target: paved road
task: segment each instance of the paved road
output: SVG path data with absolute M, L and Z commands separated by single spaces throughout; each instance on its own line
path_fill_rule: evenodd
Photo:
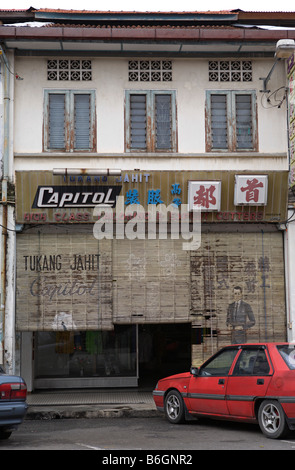
M 110 418 L 88 419 L 57 419 L 46 421 L 36 421 L 26 420 L 12 435 L 8 441 L 0 441 L 0 451 L 7 450 L 95 450 L 103 451 L 99 459 L 113 451 L 120 451 L 131 450 L 136 451 L 145 450 L 174 451 L 174 454 L 190 454 L 182 451 L 198 450 L 295 450 L 295 432 L 283 440 L 271 440 L 264 437 L 257 426 L 244 424 L 207 421 L 199 422 L 195 421 L 182 425 L 172 425 L 163 418 L 153 417 L 155 418 Z

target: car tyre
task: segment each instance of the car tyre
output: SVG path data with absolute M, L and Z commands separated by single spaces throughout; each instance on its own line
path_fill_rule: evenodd
M 183 400 L 181 394 L 176 390 L 173 390 L 169 391 L 165 399 L 165 405 L 164 407 L 166 416 L 169 421 L 170 422 L 174 424 L 179 424 L 184 422 L 185 420 L 185 409 Z
M 0 430 L 0 440 L 4 440 L 9 438 L 11 436 L 12 432 L 13 431 L 10 431 Z
M 285 414 L 283 409 L 279 402 L 275 400 L 264 400 L 261 404 L 259 408 L 258 415 L 258 420 L 260 428 L 264 435 L 270 438 L 275 439 L 283 437 L 289 430 Z

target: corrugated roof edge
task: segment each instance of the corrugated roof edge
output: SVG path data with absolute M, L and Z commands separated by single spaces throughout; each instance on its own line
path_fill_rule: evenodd
M 228 14 L 235 13 L 235 11 L 231 10 L 206 11 L 141 11 L 133 10 L 135 11 L 113 10 L 115 11 L 109 10 L 80 10 L 50 9 L 45 8 L 35 10 L 39 12 L 58 13 L 74 13 L 97 14 L 101 13 L 103 14 L 107 13 L 112 14 L 131 14 L 129 13 L 138 14 L 143 14 L 141 13 L 148 14 L 204 14 L 208 15 L 215 14 Z
M 184 41 L 188 40 L 209 41 L 223 40 L 230 41 L 265 41 L 273 43 L 282 38 L 295 38 L 295 30 L 271 31 L 263 29 L 241 28 L 217 28 L 213 27 L 204 28 L 198 27 L 194 28 L 160 27 L 143 28 L 139 27 L 122 28 L 114 27 L 97 28 L 77 27 L 52 26 L 48 28 L 0 26 L 0 39 L 38 39 L 50 38 L 56 40 L 61 38 L 64 40 L 76 39 L 87 40 L 92 39 L 123 40 L 121 39 L 152 40 L 180 40 Z
M 97 14 L 101 13 L 118 14 L 140 14 L 144 13 L 153 15 L 154 14 L 178 14 L 182 15 L 187 14 L 202 14 L 206 15 L 219 14 L 226 14 L 237 13 L 242 15 L 246 14 L 250 14 L 254 16 L 264 14 L 269 15 L 294 14 L 295 10 L 293 11 L 251 11 L 238 9 L 228 10 L 214 10 L 200 11 L 196 10 L 188 11 L 144 11 L 132 10 L 134 11 L 124 10 L 77 10 L 55 9 L 43 8 L 39 9 L 34 7 L 31 7 L 27 9 L 0 9 L 0 12 L 18 12 L 16 13 L 24 12 L 24 13 L 33 11 L 38 12 L 43 12 L 54 13 L 58 12 L 69 13 L 69 14 L 74 13 Z
M 0 9 L 0 12 L 23 12 L 25 13 L 35 11 L 35 12 L 58 13 L 67 13 L 71 14 L 75 13 L 82 14 L 110 14 L 145 14 L 178 14 L 182 15 L 189 14 L 202 14 L 206 15 L 219 14 L 226 14 L 237 13 L 232 10 L 208 11 L 144 11 L 132 10 L 134 11 L 124 10 L 76 10 L 54 9 L 48 9 L 46 8 L 38 9 L 31 7 L 28 9 Z
M 25 13 L 35 11 L 39 10 L 33 7 L 31 7 L 27 9 L 0 9 L 0 12 L 23 12 Z

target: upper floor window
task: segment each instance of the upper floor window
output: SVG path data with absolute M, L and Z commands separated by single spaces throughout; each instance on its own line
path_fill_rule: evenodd
M 127 151 L 144 151 L 148 152 L 165 151 L 176 151 L 176 112 L 175 93 L 170 91 L 152 91 L 128 91 L 126 98 L 126 141 Z
M 243 91 L 218 91 L 207 91 L 206 102 L 206 151 L 228 151 L 232 152 L 243 151 L 257 151 L 257 133 L 256 100 L 255 92 Z
M 45 90 L 45 97 L 44 128 L 44 150 L 61 151 L 71 152 L 72 151 L 95 151 L 96 141 L 95 110 L 95 95 L 94 91 L 59 90 Z

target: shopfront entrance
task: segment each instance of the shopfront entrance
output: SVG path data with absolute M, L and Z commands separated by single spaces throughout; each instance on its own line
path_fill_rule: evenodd
M 154 386 L 158 379 L 174 374 L 189 370 L 191 363 L 191 323 L 177 324 L 139 325 L 139 387 Z
M 76 196 L 94 190 L 88 181 L 70 181 L 48 172 L 22 172 L 17 175 L 17 222 L 24 228 L 16 235 L 16 299 L 15 330 L 21 335 L 20 368 L 30 389 L 153 386 L 160 377 L 188 370 L 191 364 L 198 367 L 222 346 L 236 342 L 284 341 L 286 337 L 284 250 L 282 233 L 276 226 L 286 219 L 285 197 L 277 198 L 287 187 L 286 172 L 271 172 L 261 175 L 249 175 L 232 172 L 153 172 L 146 178 L 140 173 L 138 188 L 133 178 L 123 181 L 105 181 L 97 191 L 108 191 L 119 187 L 127 203 L 131 194 L 137 194 L 145 210 L 145 217 L 117 217 L 117 212 L 109 219 L 110 237 L 103 232 L 109 218 L 97 220 L 97 215 Z M 166 207 L 174 200 L 171 191 L 177 191 L 179 203 L 190 205 L 189 219 L 180 211 L 179 235 L 186 222 L 190 222 L 193 214 L 192 190 L 196 196 L 207 180 L 215 183 L 211 185 L 219 199 L 220 210 L 209 208 L 202 213 L 201 243 L 198 249 L 189 249 L 182 236 L 178 236 L 171 218 L 155 220 L 154 229 L 149 231 L 153 224 L 149 217 L 151 202 L 150 195 L 159 193 Z M 243 184 L 244 178 L 261 177 L 262 196 L 268 198 L 264 205 L 239 203 L 241 192 L 236 182 Z M 72 197 L 78 205 L 71 207 L 56 207 L 56 200 Z M 243 310 L 236 316 L 235 296 L 238 292 Z M 135 232 L 143 222 L 142 231 Z M 42 200 L 45 193 L 50 200 Z
M 51 331 L 35 332 L 34 337 L 34 358 L 34 389 L 55 388 L 112 387 L 153 387 L 160 377 L 190 369 L 191 357 L 190 324 L 153 324 L 151 325 L 115 325 L 114 329 L 109 331 Z

